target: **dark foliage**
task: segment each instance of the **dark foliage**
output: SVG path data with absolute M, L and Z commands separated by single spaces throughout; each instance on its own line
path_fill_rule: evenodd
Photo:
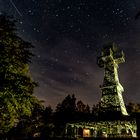
M 23 122 L 22 119 L 28 117 L 26 118 L 31 117 L 37 105 L 38 105 L 37 109 L 40 105 L 41 106 L 37 98 L 32 95 L 34 89 L 37 85 L 32 79 L 30 74 L 29 71 L 29 64 L 31 61 L 31 57 L 33 56 L 31 50 L 33 47 L 31 43 L 25 41 L 17 35 L 16 28 L 16 22 L 12 17 L 2 14 L 0 16 L 0 133 L 3 137 L 8 134 L 10 135 L 11 131 L 13 134 L 16 126 L 21 125 L 19 124 Z

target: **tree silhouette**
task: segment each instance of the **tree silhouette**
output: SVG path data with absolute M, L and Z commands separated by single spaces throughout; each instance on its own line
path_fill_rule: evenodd
M 77 121 L 89 121 L 91 116 L 90 112 L 90 108 L 88 104 L 86 105 L 80 100 L 76 102 L 78 103 L 77 104 L 76 109 L 77 109 L 76 116 Z
M 86 105 L 85 105 L 81 100 L 77 102 L 77 112 L 85 112 Z
M 32 55 L 31 50 L 33 47 L 31 43 L 25 41 L 17 35 L 16 28 L 16 22 L 13 18 L 3 14 L 4 15 L 0 15 L 0 134 L 2 134 L 6 133 L 19 121 L 21 117 L 26 116 L 31 116 L 33 108 L 34 108 L 34 103 L 38 103 L 38 101 L 36 97 L 32 96 L 34 87 L 38 85 L 33 81 L 29 72 L 29 64 L 31 60 Z
M 91 117 L 92 115 L 91 120 L 97 120 L 99 116 L 100 112 L 100 101 L 98 104 L 94 104 L 92 108 L 91 115 Z
M 41 139 L 47 139 L 45 138 L 50 139 L 48 138 L 53 137 L 53 131 L 54 127 L 53 120 L 53 111 L 51 107 L 52 106 L 47 106 L 44 111 L 43 116 L 43 123 L 44 121 L 43 127 L 41 133 Z
M 69 122 L 73 120 L 74 118 L 74 117 L 76 110 L 76 99 L 74 95 L 71 96 L 69 95 L 66 97 L 65 98 L 62 102 L 63 103 L 59 103 L 56 108 L 56 112 L 55 113 L 58 118 L 59 118 L 59 123 L 61 120 L 64 124 L 64 122 Z
M 65 127 L 66 123 L 75 121 L 76 105 L 76 100 L 75 95 L 68 95 L 62 102 L 57 105 L 56 110 L 54 114 L 54 118 L 55 132 L 56 135 L 63 135 L 65 132 Z

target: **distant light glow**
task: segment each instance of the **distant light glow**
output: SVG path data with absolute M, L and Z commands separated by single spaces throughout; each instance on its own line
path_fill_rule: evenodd
M 90 137 L 90 130 L 88 129 L 83 129 L 83 137 Z

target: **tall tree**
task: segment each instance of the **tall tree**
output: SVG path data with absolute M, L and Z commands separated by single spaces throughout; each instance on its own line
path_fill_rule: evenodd
M 56 135 L 63 135 L 65 131 L 65 124 L 69 122 L 71 122 L 75 120 L 76 106 L 76 99 L 74 95 L 70 96 L 72 95 L 68 95 L 62 102 L 57 105 L 56 110 L 54 114 L 54 118 L 55 132 Z
M 81 101 L 81 100 L 77 102 L 77 112 L 82 112 L 80 113 L 85 112 L 86 105 Z
M 74 95 L 71 96 L 69 95 L 66 97 L 65 98 L 62 102 L 63 103 L 59 103 L 56 108 L 56 115 L 57 113 L 59 117 L 60 116 L 61 119 L 58 121 L 62 120 L 62 122 L 68 122 L 73 120 L 75 118 L 73 118 L 76 111 L 76 99 Z
M 51 123 L 52 121 L 52 116 L 53 118 L 52 114 L 53 116 L 53 111 L 51 107 L 52 106 L 48 106 L 45 108 L 44 115 L 44 119 L 46 123 Z
M 34 103 L 39 101 L 35 98 L 37 97 L 32 96 L 34 87 L 38 84 L 33 81 L 29 72 L 29 64 L 31 61 L 32 54 L 31 52 L 31 48 L 33 47 L 31 43 L 25 41 L 17 35 L 16 28 L 16 22 L 13 18 L 6 15 L 0 15 L 0 134 L 3 134 L 8 132 L 22 116 L 30 116 L 34 107 Z
M 81 100 L 77 102 L 77 104 L 76 109 L 77 107 L 76 117 L 77 121 L 89 121 L 90 119 L 91 114 L 90 113 L 90 108 L 88 104 L 86 106 Z
M 47 138 L 48 139 L 53 136 L 53 131 L 54 127 L 53 122 L 53 111 L 51 107 L 52 106 L 47 106 L 44 111 L 43 116 L 44 127 L 43 128 L 41 131 L 41 139 L 43 139 Z
M 99 117 L 100 111 L 100 103 L 99 103 L 95 105 L 93 105 L 92 110 L 92 119 L 97 119 Z

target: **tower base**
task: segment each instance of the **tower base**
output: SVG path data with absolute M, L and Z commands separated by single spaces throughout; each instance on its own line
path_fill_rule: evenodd
M 66 129 L 66 135 L 67 137 L 82 138 L 86 137 L 99 138 L 136 138 L 137 136 L 137 129 L 136 120 L 134 119 L 129 119 L 127 120 L 106 120 L 100 121 L 100 120 L 92 122 L 87 122 L 73 123 L 67 124 Z

